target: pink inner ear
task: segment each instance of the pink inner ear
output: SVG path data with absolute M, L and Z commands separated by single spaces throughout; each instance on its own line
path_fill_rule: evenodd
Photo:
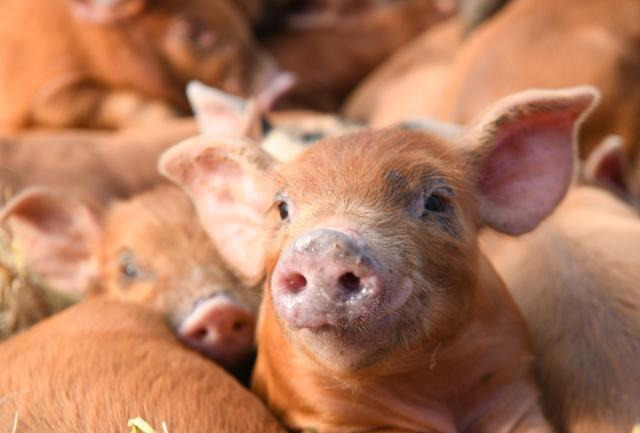
M 100 229 L 99 224 L 92 211 L 85 205 L 72 199 L 41 193 L 34 193 L 17 199 L 7 206 L 11 206 L 6 220 L 14 239 L 20 247 L 30 272 L 36 275 L 48 288 L 74 295 L 81 295 L 91 288 L 98 274 L 97 256 L 99 247 Z
M 263 271 L 263 249 L 259 238 L 268 203 L 257 189 L 253 179 L 246 175 L 241 167 L 227 160 L 209 159 L 204 157 L 199 160 L 201 164 L 197 169 L 197 173 L 193 175 L 192 194 L 202 224 L 214 242 L 225 261 L 241 276 L 252 281 L 258 279 Z
M 498 230 L 515 235 L 524 233 L 531 230 L 556 207 L 566 192 L 572 177 L 573 165 L 573 139 L 572 135 L 575 113 L 559 113 L 543 113 L 502 126 L 495 139 L 496 145 L 485 158 L 479 170 L 478 189 L 482 196 L 480 211 L 486 222 Z
M 624 172 L 624 163 L 621 156 L 618 152 L 610 152 L 604 156 L 599 162 L 594 175 L 596 181 L 608 186 L 624 191 L 628 190 L 625 179 Z

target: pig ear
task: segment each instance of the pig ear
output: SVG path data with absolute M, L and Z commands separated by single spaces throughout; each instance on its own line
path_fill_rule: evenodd
M 256 282 L 262 277 L 264 270 L 264 250 L 261 235 L 261 229 L 272 198 L 267 191 L 269 182 L 273 177 L 271 157 L 256 144 L 246 139 L 212 136 L 200 136 L 185 141 L 167 150 L 161 157 L 159 163 L 159 172 L 182 187 L 190 196 L 196 207 L 200 220 L 223 258 L 236 274 L 251 283 Z
M 187 95 L 196 117 L 200 132 L 204 134 L 214 134 L 241 137 L 246 137 L 259 140 L 262 134 L 261 127 L 261 113 L 255 101 L 247 100 L 228 94 L 197 81 L 191 81 L 187 87 Z
M 467 132 L 466 141 L 472 143 L 472 163 L 476 169 L 476 185 L 479 196 L 479 216 L 487 223 L 497 230 L 514 235 L 521 234 L 531 230 L 554 209 L 563 197 L 572 180 L 578 129 L 582 122 L 598 101 L 599 93 L 595 88 L 587 86 L 555 90 L 530 90 L 507 97 L 490 108 Z
M 92 288 L 98 276 L 99 266 L 97 253 L 100 239 L 100 227 L 96 215 L 90 207 L 84 203 L 61 193 L 46 188 L 30 188 L 13 197 L 0 212 L 0 225 L 7 226 L 10 232 L 27 269 L 39 278 L 51 289 L 63 292 L 79 295 Z
M 72 12 L 78 19 L 103 24 L 113 23 L 133 17 L 142 12 L 149 0 L 69 0 Z
M 623 192 L 628 192 L 628 185 L 627 183 L 630 170 L 628 161 L 624 151 L 622 138 L 617 135 L 610 135 L 604 139 L 598 147 L 592 151 L 584 164 L 583 175 L 587 181 Z

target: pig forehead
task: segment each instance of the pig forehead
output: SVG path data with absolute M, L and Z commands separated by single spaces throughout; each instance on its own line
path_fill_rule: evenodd
M 390 189 L 403 190 L 415 188 L 434 179 L 443 179 L 455 186 L 463 182 L 465 162 L 458 147 L 441 139 L 416 131 L 409 131 L 396 128 L 380 131 L 365 131 L 320 141 L 312 146 L 296 161 L 284 167 L 282 174 L 286 184 L 285 189 L 296 195 L 331 194 L 341 194 L 348 193 L 370 195 L 376 191 L 384 193 Z

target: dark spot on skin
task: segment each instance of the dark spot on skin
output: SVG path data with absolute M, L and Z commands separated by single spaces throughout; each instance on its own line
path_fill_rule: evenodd
M 494 373 L 492 372 L 488 373 L 487 373 L 480 378 L 479 384 L 482 385 L 486 385 L 490 380 L 493 377 Z
M 385 178 L 391 201 L 406 207 L 410 205 L 412 197 L 406 177 L 397 170 L 390 170 L 385 176 Z

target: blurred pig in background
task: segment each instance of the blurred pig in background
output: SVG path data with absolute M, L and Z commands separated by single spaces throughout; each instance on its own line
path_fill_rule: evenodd
M 198 79 L 232 93 L 244 96 L 261 91 L 279 74 L 271 59 L 255 45 L 248 24 L 233 4 L 225 0 L 210 1 L 202 0 L 175 1 L 169 0 L 10 0 L 4 2 L 0 22 L 0 129 L 13 129 L 37 125 L 68 127 L 118 128 L 122 126 L 158 122 L 189 110 L 184 88 L 189 80 Z
M 441 120 L 463 124 L 476 117 L 484 106 L 510 93 L 531 88 L 554 88 L 573 85 L 592 84 L 602 91 L 602 102 L 584 126 L 580 138 L 580 157 L 585 158 L 608 135 L 614 133 L 621 136 L 627 157 L 632 165 L 630 187 L 632 195 L 640 196 L 640 161 L 638 151 L 640 140 L 640 78 L 640 3 L 635 0 L 619 0 L 612 8 L 610 3 L 602 0 L 555 2 L 551 0 L 519 0 L 511 2 L 464 38 L 465 23 L 459 19 L 457 27 L 453 22 L 428 31 L 413 43 L 399 51 L 379 68 L 356 89 L 345 106 L 346 115 L 379 127 L 390 125 L 408 118 L 429 115 Z
M 50 290 L 80 297 L 86 294 L 103 296 L 144 305 L 164 313 L 177 335 L 189 346 L 212 358 L 231 371 L 242 370 L 250 360 L 253 352 L 255 317 L 260 298 L 260 288 L 244 285 L 225 267 L 200 223 L 188 197 L 177 187 L 166 185 L 138 195 L 133 199 L 117 202 L 106 208 L 97 208 L 64 192 L 43 188 L 26 190 L 11 200 L 0 215 L 0 222 L 9 228 L 16 246 L 30 271 Z
M 283 69 L 293 72 L 298 78 L 298 84 L 285 100 L 287 107 L 304 106 L 310 108 L 330 111 L 336 109 L 347 94 L 365 75 L 393 52 L 421 32 L 453 13 L 455 3 L 445 0 L 355 0 L 347 1 L 325 0 L 281 1 L 282 11 L 279 15 L 279 23 L 275 29 L 263 37 L 263 43 Z

